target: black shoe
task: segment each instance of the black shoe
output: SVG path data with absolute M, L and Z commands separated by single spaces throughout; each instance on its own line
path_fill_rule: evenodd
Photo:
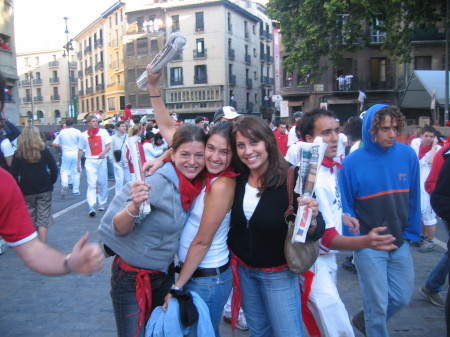
M 68 185 L 69 189 L 73 189 L 73 184 L 70 184 Z
M 94 217 L 96 214 L 95 210 L 93 209 L 92 208 L 89 212 L 89 216 L 92 217 Z
M 356 274 L 357 274 L 357 271 L 355 266 L 352 261 L 353 259 L 353 257 L 352 256 L 348 256 L 342 264 L 342 267 L 348 271 L 353 273 Z

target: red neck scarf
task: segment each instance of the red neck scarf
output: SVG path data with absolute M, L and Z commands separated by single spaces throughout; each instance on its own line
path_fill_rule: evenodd
M 333 167 L 335 166 L 339 169 L 343 168 L 341 167 L 343 166 L 339 163 L 333 160 L 326 157 L 324 157 L 322 162 L 322 166 L 329 168 L 330 168 L 331 173 L 335 172 L 334 171 Z
M 418 156 L 419 160 L 423 158 L 425 154 L 431 150 L 432 146 L 432 144 L 428 145 L 430 146 L 425 146 L 421 143 L 419 147 L 419 152 Z
M 93 137 L 96 136 L 99 131 L 99 128 L 91 129 L 93 128 L 88 128 L 87 131 L 87 133 L 89 137 Z
M 208 192 L 211 186 L 211 180 L 216 177 L 235 177 L 239 175 L 240 174 L 233 171 L 235 170 L 231 167 L 228 167 L 228 168 L 221 172 L 217 174 L 213 174 L 208 172 L 207 171 L 203 173 L 204 178 L 205 176 L 206 182 L 205 184 L 206 186 L 205 192 Z
M 173 167 L 179 179 L 179 187 L 182 204 L 184 211 L 188 211 L 193 201 L 197 195 L 201 192 L 202 188 L 202 180 L 198 176 L 191 181 L 184 176 L 176 167 L 173 163 Z

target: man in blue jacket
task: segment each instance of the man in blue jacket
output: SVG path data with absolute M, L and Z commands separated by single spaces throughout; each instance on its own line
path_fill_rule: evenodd
M 392 251 L 380 251 L 367 248 L 354 251 L 355 262 L 362 291 L 364 313 L 360 312 L 351 318 L 355 327 L 370 337 L 379 337 L 388 336 L 387 321 L 410 303 L 414 286 L 414 268 L 409 246 L 406 240 L 416 241 L 420 238 L 421 226 L 419 175 L 419 168 L 417 156 L 411 148 L 396 141 L 404 126 L 405 118 L 396 107 L 378 104 L 367 110 L 363 122 L 363 147 L 352 153 L 344 160 L 339 179 L 344 212 L 356 217 L 360 223 L 360 231 L 363 236 L 374 228 L 382 226 L 387 227 L 386 233 L 392 234 L 397 239 L 393 242 L 398 248 Z

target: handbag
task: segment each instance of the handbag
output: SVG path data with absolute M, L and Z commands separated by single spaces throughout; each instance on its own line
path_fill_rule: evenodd
M 122 153 L 122 149 L 126 139 L 126 135 L 125 137 L 120 150 L 114 150 L 113 153 L 114 157 L 116 162 L 120 162 L 121 161 Z
M 290 166 L 288 170 L 287 181 L 287 189 L 289 201 L 289 205 L 285 213 L 285 220 L 288 226 L 288 229 L 285 241 L 284 248 L 285 257 L 289 268 L 294 274 L 301 274 L 309 270 L 316 260 L 319 254 L 319 245 L 318 241 L 306 240 L 304 243 L 300 242 L 292 242 L 292 236 L 293 238 L 295 215 L 293 206 L 294 190 L 294 174 L 295 166 Z

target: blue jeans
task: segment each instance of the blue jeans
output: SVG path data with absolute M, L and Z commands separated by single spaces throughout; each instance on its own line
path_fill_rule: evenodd
M 113 263 L 112 267 L 111 284 L 111 295 L 117 329 L 117 335 L 120 337 L 131 337 L 136 336 L 141 337 L 145 337 L 145 329 L 146 321 L 143 322 L 143 326 L 138 335 L 136 333 L 138 327 L 139 313 L 139 308 L 136 299 L 135 284 L 136 272 L 128 272 L 121 269 L 118 264 Z M 174 283 L 174 273 L 173 270 L 168 273 L 151 274 L 150 277 L 152 289 L 152 310 L 156 307 L 164 304 L 164 298 L 169 292 L 171 287 Z
M 390 252 L 373 250 L 368 248 L 355 251 L 354 257 L 362 292 L 365 321 L 366 335 L 369 337 L 378 337 L 389 336 L 387 328 L 387 321 L 410 303 L 414 287 L 414 274 L 413 263 L 408 243 L 404 243 L 401 247 L 396 250 Z
M 304 336 L 301 312 L 301 303 L 298 276 L 287 269 L 275 272 L 266 272 L 259 270 L 253 270 L 239 265 L 240 282 L 242 291 L 242 303 L 250 333 L 250 337 L 276 336 L 302 337 Z
M 219 275 L 208 277 L 199 277 L 191 278 L 186 284 L 185 288 L 187 290 L 196 292 L 203 300 L 206 304 L 209 310 L 211 320 L 215 333 L 215 337 L 220 337 L 218 326 L 221 320 L 224 306 L 227 301 L 228 297 L 231 292 L 232 284 L 232 275 L 231 268 L 229 268 Z
M 450 262 L 448 254 L 448 251 L 446 251 L 441 259 L 431 272 L 425 284 L 426 286 L 431 292 L 436 294 L 440 292 L 442 287 L 445 282 L 450 270 Z M 442 220 L 447 231 L 447 234 L 450 234 L 448 230 L 446 222 Z

